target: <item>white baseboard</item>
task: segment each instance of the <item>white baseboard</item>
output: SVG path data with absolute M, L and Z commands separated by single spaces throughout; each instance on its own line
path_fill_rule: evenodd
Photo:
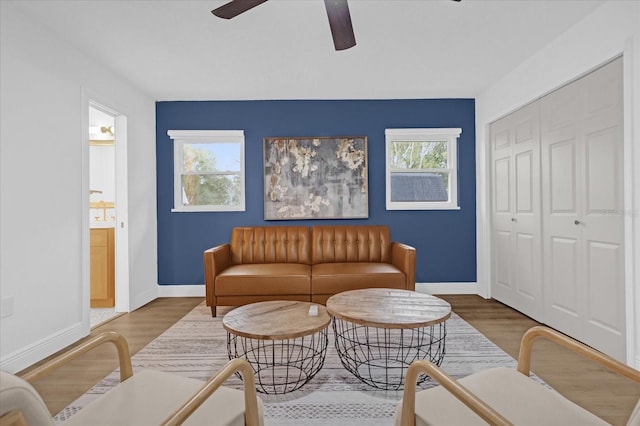
M 83 324 L 78 323 L 56 334 L 43 339 L 31 345 L 16 352 L 7 355 L 0 360 L 0 369 L 12 373 L 18 372 L 36 363 L 58 351 L 76 342 L 87 335 L 83 330 Z
M 478 286 L 476 282 L 463 282 L 461 283 L 449 282 L 443 283 L 416 283 L 416 291 L 423 293 L 436 295 L 439 294 L 478 294 Z
M 205 288 L 204 284 L 196 285 L 158 285 L 158 297 L 205 297 Z
M 477 294 L 478 284 L 474 282 L 468 282 L 458 283 L 452 282 L 450 283 L 416 283 L 416 291 L 429 294 Z M 158 297 L 205 297 L 205 288 L 202 283 L 201 285 L 158 285 Z

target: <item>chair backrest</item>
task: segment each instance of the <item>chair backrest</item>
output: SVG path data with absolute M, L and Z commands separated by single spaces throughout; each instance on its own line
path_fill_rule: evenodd
M 32 385 L 23 379 L 7 372 L 0 371 L 0 417 L 9 412 L 17 410 L 21 412 L 25 420 L 28 425 L 52 425 L 54 424 L 50 413 L 41 397 Z
M 639 399 L 629 419 L 628 418 L 627 426 L 640 426 L 640 399 Z

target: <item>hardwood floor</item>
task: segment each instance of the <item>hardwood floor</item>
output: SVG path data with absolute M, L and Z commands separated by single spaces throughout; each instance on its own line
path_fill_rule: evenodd
M 534 346 L 532 361 L 532 371 L 564 396 L 612 424 L 617 425 L 625 424 L 640 396 L 640 385 L 632 381 L 617 375 L 558 346 L 542 340 Z M 494 300 L 487 300 L 471 295 L 456 295 L 454 296 L 439 296 L 450 302 L 454 311 L 511 356 L 517 359 L 520 340 L 525 331 L 538 323 L 525 315 Z
M 112 345 L 104 345 L 84 355 L 49 375 L 37 381 L 34 386 L 42 396 L 52 415 L 56 414 L 100 381 L 107 375 L 118 367 L 117 354 Z M 121 334 L 127 339 L 132 356 L 203 301 L 203 298 L 159 298 L 133 312 L 121 316 L 91 330 L 90 337 L 105 331 L 115 331 Z M 55 354 L 20 373 L 26 372 L 56 355 Z
M 556 346 L 541 341 L 534 349 L 532 368 L 535 373 L 565 396 L 614 425 L 624 425 L 640 395 L 640 385 L 615 375 Z M 488 300 L 472 295 L 440 295 L 452 305 L 454 311 L 514 358 L 518 355 L 520 338 L 525 331 L 538 323 L 518 312 L 494 300 Z M 34 384 L 43 397 L 52 414 L 57 413 L 117 367 L 115 350 L 109 345 L 87 354 Z M 133 355 L 158 336 L 202 301 L 202 298 L 160 298 L 131 313 L 124 315 L 92 330 L 91 336 L 111 329 L 126 336 Z

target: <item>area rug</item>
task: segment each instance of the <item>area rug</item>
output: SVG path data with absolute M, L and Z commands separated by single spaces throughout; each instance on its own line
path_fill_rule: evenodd
M 342 366 L 333 345 L 333 334 L 330 326 L 329 343 L 325 363 L 320 372 L 301 389 L 285 395 L 259 395 L 265 406 L 265 426 L 305 425 L 310 426 L 361 426 L 392 425 L 396 404 L 402 397 L 402 392 L 376 390 L 361 382 Z M 210 309 L 203 302 L 168 330 L 132 357 L 134 373 L 142 369 L 154 369 L 171 372 L 205 381 L 227 362 L 226 335 L 221 323 L 221 317 L 212 318 Z M 515 367 L 516 361 L 453 312 L 447 323 L 446 354 L 440 367 L 457 379 L 481 370 L 498 366 Z M 54 420 L 59 423 L 70 417 L 88 403 L 119 383 L 119 374 L 116 370 L 58 414 Z M 242 389 L 242 382 L 235 376 L 226 381 L 226 386 Z M 430 378 L 418 387 L 425 389 L 436 385 Z

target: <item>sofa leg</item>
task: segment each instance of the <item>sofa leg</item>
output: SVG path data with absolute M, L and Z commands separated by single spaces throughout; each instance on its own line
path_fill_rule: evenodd
M 210 307 L 212 308 L 211 309 L 212 317 L 216 317 L 216 306 L 214 305 Z

